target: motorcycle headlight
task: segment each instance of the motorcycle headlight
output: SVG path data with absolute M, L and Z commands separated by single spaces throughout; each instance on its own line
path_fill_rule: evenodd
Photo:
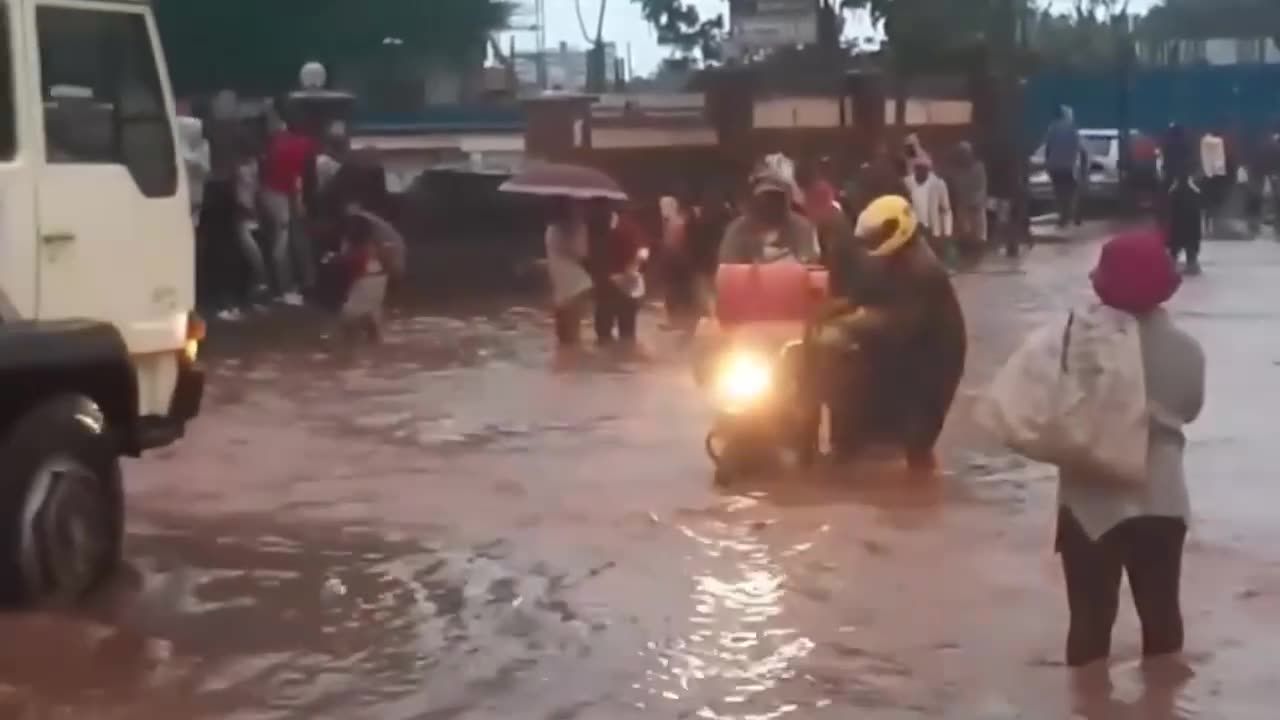
M 766 359 L 756 354 L 740 352 L 730 355 L 718 370 L 715 380 L 714 389 L 717 399 L 727 410 L 738 410 L 757 403 L 770 393 L 773 385 L 773 375 L 772 364 Z

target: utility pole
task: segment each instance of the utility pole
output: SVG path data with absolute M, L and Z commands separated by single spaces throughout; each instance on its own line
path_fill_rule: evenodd
M 1130 20 L 1126 8 L 1121 15 L 1114 16 L 1111 21 L 1114 38 L 1119 80 L 1119 138 L 1118 142 L 1120 154 L 1119 163 L 1120 182 L 1125 190 L 1124 195 L 1129 202 L 1133 204 L 1132 187 L 1132 163 L 1133 159 L 1132 144 L 1132 97 L 1136 60 L 1136 50 L 1130 36 Z
M 1003 224 L 1005 253 L 1010 257 L 1017 257 L 1029 234 L 1029 212 L 1027 151 L 1024 145 L 1024 114 L 1023 79 L 1019 70 L 1019 54 L 1026 42 L 1026 34 L 1022 0 L 1000 0 L 996 15 L 995 71 L 998 102 L 995 118 L 1001 133 L 1001 170 L 1008 184 L 1009 198 Z
M 533 34 L 535 49 L 532 57 L 534 66 L 534 85 L 541 90 L 545 90 L 547 86 L 547 69 L 545 49 L 546 28 L 544 0 L 532 0 L 532 20 L 528 19 L 527 13 L 531 11 L 530 0 L 523 0 L 519 3 L 520 9 L 519 16 L 522 22 L 509 25 L 506 29 L 511 33 L 519 32 Z M 507 59 L 514 70 L 519 61 L 514 42 L 513 34 Z M 503 54 L 492 39 L 491 44 L 498 55 Z
M 580 28 L 585 40 L 590 46 L 586 56 L 587 84 L 587 92 L 596 94 L 604 92 L 606 88 L 607 78 L 606 48 L 603 37 L 604 23 L 608 6 L 608 0 L 599 0 L 599 5 L 594 36 L 588 28 L 584 19 L 582 7 L 582 0 L 575 0 L 575 8 Z
M 545 91 L 548 86 L 548 79 L 546 49 L 546 15 L 545 0 L 535 0 L 536 46 L 536 81 L 539 89 Z

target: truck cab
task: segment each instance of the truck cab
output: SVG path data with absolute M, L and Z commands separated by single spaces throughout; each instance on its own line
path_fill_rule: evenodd
M 0 0 L 0 603 L 77 601 L 112 575 L 121 557 L 125 515 L 120 460 L 177 441 L 199 411 L 205 378 L 195 359 L 204 326 L 195 312 L 195 244 L 185 175 L 179 159 L 173 98 L 150 4 L 139 0 Z

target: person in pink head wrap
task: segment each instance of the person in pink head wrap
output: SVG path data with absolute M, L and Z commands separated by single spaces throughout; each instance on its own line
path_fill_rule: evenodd
M 1106 305 L 1137 317 L 1150 426 L 1146 482 L 1138 486 L 1102 481 L 1065 468 L 1060 471 L 1058 528 L 1056 546 L 1064 568 L 1070 616 L 1066 658 L 1070 667 L 1103 666 L 1110 652 L 1122 578 L 1126 573 L 1142 627 L 1143 654 L 1148 658 L 1173 655 L 1183 650 L 1184 632 L 1179 600 L 1182 557 L 1191 505 L 1183 466 L 1184 426 L 1196 420 L 1204 403 L 1206 360 L 1201 344 L 1177 326 L 1163 305 L 1177 293 L 1181 280 L 1159 230 L 1125 232 L 1106 243 L 1091 278 L 1096 295 Z
M 1161 234 L 1155 229 L 1130 231 L 1120 234 L 1104 245 L 1097 266 L 1090 276 L 1095 292 L 1105 305 L 1136 315 L 1146 315 L 1172 298 L 1182 283 L 1174 262 L 1170 257 Z

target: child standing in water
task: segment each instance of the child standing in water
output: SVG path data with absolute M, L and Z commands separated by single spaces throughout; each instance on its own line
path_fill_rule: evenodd
M 348 231 L 342 261 L 348 273 L 349 289 L 346 299 L 340 311 L 340 323 L 344 336 L 351 338 L 363 333 L 373 342 L 380 342 L 383 335 L 383 310 L 388 286 L 388 269 L 369 220 L 360 214 L 352 213 L 347 216 Z

